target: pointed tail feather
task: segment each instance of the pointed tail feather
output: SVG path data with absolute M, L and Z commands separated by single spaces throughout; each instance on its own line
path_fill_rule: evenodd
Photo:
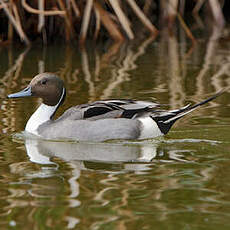
M 201 102 L 194 105 L 188 105 L 180 109 L 176 110 L 169 111 L 160 115 L 161 116 L 151 116 L 151 117 L 158 125 L 158 126 L 162 133 L 167 134 L 173 124 L 179 119 L 189 113 L 196 109 L 196 108 L 213 100 L 219 96 L 225 91 L 223 89 L 212 96 L 205 100 L 201 101 Z
M 198 107 L 207 103 L 213 100 L 219 96 L 225 91 L 222 90 L 218 92 L 212 96 L 207 99 L 204 100 L 199 103 L 183 108 L 180 110 L 178 110 L 177 115 L 173 117 L 168 119 L 169 120 L 164 121 L 165 124 L 166 122 L 166 124 L 174 121 L 174 122 L 180 118 L 193 111 Z

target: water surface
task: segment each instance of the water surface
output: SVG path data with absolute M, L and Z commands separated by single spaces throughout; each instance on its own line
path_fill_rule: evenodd
M 7 100 L 5 95 L 23 89 L 37 72 L 49 71 L 58 73 L 65 80 L 68 93 L 66 101 L 57 116 L 70 106 L 99 99 L 114 98 L 131 98 L 157 101 L 163 104 L 169 109 L 175 109 L 189 103 L 195 103 L 222 89 L 230 86 L 230 44 L 222 39 L 214 31 L 207 40 L 202 38 L 194 47 L 184 36 L 151 39 L 125 44 L 116 44 L 108 43 L 95 46 L 90 43 L 84 51 L 71 46 L 32 47 L 29 51 L 19 47 L 1 48 L 0 53 L 0 103 L 1 107 L 0 120 L 0 229 L 122 229 L 126 230 L 155 229 L 230 229 L 230 185 L 229 181 L 230 173 L 229 94 L 228 90 L 219 98 L 188 115 L 177 123 L 166 137 L 142 141 L 91 143 L 55 142 L 24 138 L 20 134 L 29 118 L 40 102 L 38 99 L 25 99 Z

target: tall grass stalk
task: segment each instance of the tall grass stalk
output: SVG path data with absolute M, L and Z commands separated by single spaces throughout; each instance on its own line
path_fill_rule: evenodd
M 78 40 L 82 46 L 87 39 L 104 39 L 111 38 L 116 41 L 131 40 L 139 37 L 156 35 L 167 26 L 170 30 L 174 29 L 177 19 L 186 32 L 187 36 L 193 41 L 195 41 L 192 31 L 187 24 L 185 17 L 188 13 L 193 14 L 196 20 L 203 24 L 201 20 L 213 14 L 213 20 L 211 23 L 223 28 L 225 24 L 223 9 L 227 1 L 209 0 L 204 0 L 190 1 L 190 8 L 188 8 L 188 3 L 184 0 L 163 0 L 159 1 L 149 0 L 143 0 L 139 1 L 135 0 L 58 0 L 51 1 L 45 0 L 20 0 L 16 1 L 12 0 L 0 0 L 0 10 L 1 18 L 8 18 L 8 25 L 2 24 L 7 20 L 1 20 L 0 25 L 1 29 L 0 34 L 2 41 L 14 42 L 18 36 L 26 45 L 30 45 L 32 40 L 42 39 L 45 44 L 56 39 L 64 39 L 68 42 Z M 199 17 L 203 8 L 205 8 L 205 14 Z M 208 10 L 211 13 L 207 14 Z M 13 32 L 16 32 L 16 37 Z M 141 34 L 139 31 L 141 27 Z

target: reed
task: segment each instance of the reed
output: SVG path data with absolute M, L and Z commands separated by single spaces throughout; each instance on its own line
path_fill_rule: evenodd
M 44 44 L 58 40 L 64 40 L 67 42 L 78 41 L 82 46 L 87 39 L 106 39 L 110 38 L 116 41 L 130 40 L 145 36 L 156 36 L 160 31 L 166 27 L 170 30 L 174 30 L 177 20 L 193 43 L 195 39 L 185 19 L 188 14 L 192 15 L 198 20 L 200 16 L 204 20 L 212 14 L 212 23 L 219 27 L 223 28 L 225 24 L 225 19 L 223 11 L 227 1 L 211 0 L 198 0 L 194 1 L 176 0 L 163 0 L 159 1 L 149 0 L 143 0 L 139 1 L 131 0 L 58 0 L 51 1 L 41 0 L 21 0 L 17 1 L 11 0 L 0 0 L 0 15 L 4 20 L 0 20 L 1 36 L 1 44 L 18 41 L 18 38 L 27 45 L 36 40 L 41 40 Z M 202 9 L 206 12 L 202 15 Z M 9 23 L 6 26 L 7 19 Z

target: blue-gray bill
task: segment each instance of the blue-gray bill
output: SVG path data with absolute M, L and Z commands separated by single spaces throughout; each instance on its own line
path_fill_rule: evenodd
M 10 98 L 14 98 L 27 97 L 32 96 L 31 87 L 28 87 L 24 89 L 23 90 L 16 93 L 10 94 L 6 97 Z

